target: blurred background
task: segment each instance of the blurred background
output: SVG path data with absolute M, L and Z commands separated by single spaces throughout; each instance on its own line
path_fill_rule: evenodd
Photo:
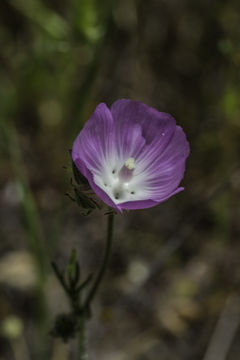
M 107 219 L 102 211 L 81 218 L 79 208 L 63 194 L 71 191 L 69 168 L 70 163 L 69 150 L 75 137 L 98 103 L 102 101 L 110 105 L 119 98 L 129 98 L 145 102 L 161 111 L 171 113 L 186 132 L 191 148 L 184 180 L 185 191 L 154 208 L 117 215 L 113 251 L 110 265 L 93 308 L 93 317 L 88 326 L 89 360 L 240 360 L 240 354 L 240 162 L 240 2 L 236 0 L 147 0 L 1 0 L 0 7 L 0 242 L 0 360 L 57 360 L 74 359 L 74 346 L 52 338 L 50 334 L 57 313 L 69 310 L 68 302 L 51 269 L 50 262 L 54 259 L 63 269 L 74 246 L 77 250 L 83 275 L 96 271 L 101 261 Z

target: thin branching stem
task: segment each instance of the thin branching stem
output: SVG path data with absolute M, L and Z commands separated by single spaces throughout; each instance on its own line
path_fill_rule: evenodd
M 107 233 L 106 244 L 104 254 L 103 261 L 98 274 L 90 291 L 85 301 L 83 308 L 85 309 L 89 309 L 92 301 L 95 295 L 96 294 L 101 282 L 107 267 L 111 251 L 113 237 L 114 217 L 114 213 L 110 213 L 108 216 Z

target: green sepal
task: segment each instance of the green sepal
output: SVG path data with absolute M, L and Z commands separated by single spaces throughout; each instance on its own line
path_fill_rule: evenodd
M 86 177 L 83 176 L 79 171 L 76 166 L 74 162 L 72 160 L 72 167 L 74 179 L 78 185 L 82 185 L 87 186 L 90 188 L 89 183 Z
M 76 201 L 79 206 L 84 209 L 93 210 L 97 207 L 98 207 L 96 202 L 91 198 L 81 191 L 80 191 L 76 188 L 74 188 L 75 195 L 76 197 Z

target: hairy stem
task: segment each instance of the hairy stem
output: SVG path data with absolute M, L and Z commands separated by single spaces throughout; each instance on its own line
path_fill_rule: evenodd
M 96 294 L 101 282 L 107 267 L 111 251 L 113 236 L 114 219 L 114 215 L 115 214 L 111 213 L 108 215 L 107 234 L 106 243 L 104 255 L 102 264 L 98 274 L 92 287 L 85 301 L 84 305 L 84 309 L 89 309 L 91 303 Z

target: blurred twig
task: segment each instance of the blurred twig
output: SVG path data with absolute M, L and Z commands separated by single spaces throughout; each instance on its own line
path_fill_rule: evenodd
M 20 338 L 16 340 L 16 339 L 11 341 L 11 347 L 13 351 L 15 360 L 30 360 L 30 356 L 28 347 L 27 346 L 26 342 L 23 336 L 20 337 Z
M 39 0 L 30 0 L 26 1 L 22 0 L 10 0 L 10 4 L 27 18 L 31 21 L 36 24 L 40 27 L 50 36 L 54 38 L 61 39 L 65 38 L 69 32 L 69 28 L 67 22 L 59 15 L 48 8 Z
M 204 357 L 203 360 L 226 360 L 229 350 L 231 345 L 240 323 L 240 300 L 239 296 L 235 294 L 231 294 L 228 298 L 218 320 L 212 336 L 211 338 Z
M 10 121 L 1 124 L 2 129 L 6 137 L 7 143 L 8 148 L 12 166 L 16 177 L 17 184 L 17 188 L 24 212 L 28 230 L 29 236 L 28 235 L 30 249 L 31 249 L 36 261 L 38 274 L 40 279 L 43 280 L 45 276 L 46 268 L 46 252 L 44 246 L 44 237 L 38 212 L 35 201 L 30 188 L 21 152 L 15 127 Z
M 35 261 L 38 281 L 36 289 L 37 290 L 35 307 L 36 311 L 36 322 L 35 324 L 37 329 L 36 338 L 34 336 L 34 342 L 33 346 L 35 351 L 35 360 L 42 359 L 46 354 L 48 345 L 46 336 L 48 325 L 48 315 L 44 290 L 47 266 L 47 253 L 44 244 L 44 237 L 38 212 L 37 207 L 28 182 L 28 178 L 26 172 L 16 130 L 13 124 L 9 121 L 1 121 L 0 126 L 2 129 L 5 136 L 12 166 L 15 174 L 19 195 L 24 213 L 27 226 L 29 246 L 33 254 Z
M 102 34 L 95 43 L 90 44 L 93 52 L 91 60 L 86 68 L 82 81 L 78 81 L 75 87 L 73 87 L 71 97 L 72 99 L 70 103 L 69 118 L 72 119 L 72 123 L 70 136 L 75 137 L 78 132 L 85 122 L 84 117 L 87 104 L 88 103 L 91 91 L 97 78 L 98 71 L 101 64 L 101 60 L 103 55 L 105 46 L 108 39 L 108 36 L 112 27 L 112 8 L 113 4 L 110 2 L 108 2 L 104 11 L 105 13 L 104 19 L 102 21 Z M 78 78 L 77 73 L 75 78 Z

